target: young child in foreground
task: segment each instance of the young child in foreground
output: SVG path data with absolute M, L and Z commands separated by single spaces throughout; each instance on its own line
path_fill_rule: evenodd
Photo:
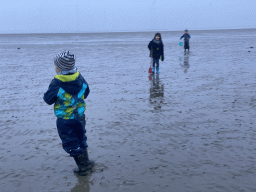
M 88 155 L 87 148 L 88 146 L 86 142 L 87 141 L 85 125 L 86 125 L 85 115 L 84 112 L 86 108 L 86 104 L 84 99 L 86 99 L 90 92 L 89 86 L 81 74 L 77 70 L 75 63 L 75 56 L 68 51 L 64 51 L 57 55 L 54 60 L 56 74 L 55 77 L 51 82 L 48 89 L 44 95 L 44 101 L 50 105 L 54 104 L 54 111 L 57 118 L 57 129 L 62 142 L 63 149 L 73 157 L 78 167 L 74 172 L 80 175 L 85 175 L 87 170 L 91 169 L 95 163 L 89 160 Z

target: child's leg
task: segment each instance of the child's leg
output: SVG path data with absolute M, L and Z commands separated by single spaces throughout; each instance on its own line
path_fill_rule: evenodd
M 85 120 L 85 116 L 84 116 L 79 119 L 79 123 L 81 123 L 82 127 L 82 129 L 80 129 L 78 125 L 76 128 L 76 131 L 78 135 L 78 137 L 80 141 L 80 145 L 83 151 L 83 154 L 75 156 L 74 155 L 74 159 L 78 167 L 78 169 L 77 169 L 72 170 L 76 173 L 77 173 L 82 176 L 87 175 L 89 170 L 90 172 L 94 166 L 94 161 L 89 160 L 89 158 L 87 148 L 88 146 L 86 142 L 87 140 L 87 138 L 85 134 L 86 133 L 85 126 L 86 122 Z
M 156 59 L 154 57 L 153 60 L 153 65 L 152 72 L 154 75 L 155 69 Z
M 62 145 L 65 151 L 71 155 L 74 159 L 79 169 L 76 169 L 73 171 L 81 175 L 86 175 L 88 170 L 93 168 L 92 167 L 94 166 L 94 162 L 89 160 L 87 149 L 88 146 L 86 142 L 87 141 L 87 137 L 85 135 L 86 132 L 85 127 L 86 122 L 85 120 L 85 116 L 82 116 L 82 117 L 76 120 L 70 119 L 71 120 L 57 119 L 57 126 L 59 135 L 62 141 Z
M 83 134 L 83 127 L 80 122 L 77 121 L 72 119 L 68 120 L 61 119 L 57 119 L 57 127 L 59 135 L 62 141 L 62 145 L 64 150 L 72 156 L 77 156 L 75 155 L 83 154 L 82 146 L 81 145 L 81 137 L 83 137 L 84 136 L 79 134 Z M 87 147 L 86 140 L 82 140 L 83 141 L 85 146 L 83 147 Z
M 156 73 L 159 73 L 159 59 L 156 59 Z
M 189 52 L 189 42 L 187 41 L 185 41 L 184 45 L 185 53 L 187 48 Z
M 78 169 L 74 169 L 74 172 L 79 174 L 83 176 L 83 175 L 87 175 L 87 171 L 93 170 L 91 169 L 93 168 L 95 164 L 94 161 L 89 160 L 89 158 L 87 148 L 85 148 L 84 150 L 83 148 L 83 153 L 82 155 L 78 155 L 74 156 L 74 159 L 78 167 Z
M 80 142 L 80 147 L 83 148 L 83 149 L 88 147 L 87 142 L 86 144 L 87 138 L 85 134 L 86 134 L 85 124 L 86 125 L 85 115 L 84 115 L 78 119 L 76 120 L 78 121 L 76 126 L 74 126 L 74 130 L 77 135 Z

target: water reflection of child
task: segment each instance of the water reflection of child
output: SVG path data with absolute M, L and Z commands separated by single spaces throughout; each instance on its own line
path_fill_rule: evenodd
M 184 73 L 187 73 L 188 68 L 190 67 L 189 62 L 189 54 L 184 53 L 184 60 L 183 64 L 180 63 L 181 66 L 185 68 Z M 180 57 L 180 61 L 182 61 L 182 57 Z
M 153 67 L 152 72 L 154 75 L 155 71 L 155 63 L 156 65 L 156 72 L 159 73 L 159 60 L 160 58 L 163 62 L 164 60 L 164 46 L 162 40 L 161 35 L 160 33 L 156 33 L 153 40 L 149 42 L 148 47 L 148 48 L 150 51 L 150 57 L 152 57 L 153 61 Z
M 185 53 L 187 48 L 189 52 L 190 47 L 189 44 L 189 39 L 192 37 L 188 34 L 188 30 L 186 29 L 184 34 L 181 36 L 180 41 L 183 37 L 184 39 L 184 49 Z
M 159 73 L 155 75 L 150 75 L 149 78 L 150 82 L 151 80 L 150 93 L 150 103 L 152 104 L 156 104 L 155 108 L 161 108 L 161 103 L 163 102 L 164 92 L 164 86 L 161 82 L 159 77 Z
M 89 176 L 83 177 L 78 176 L 74 175 L 76 176 L 78 181 L 77 182 L 73 189 L 71 189 L 71 192 L 90 192 L 90 183 L 89 179 L 90 180 Z
M 184 56 L 184 69 L 185 67 L 184 73 L 187 73 L 187 71 L 189 67 L 189 56 L 190 55 L 186 54 Z

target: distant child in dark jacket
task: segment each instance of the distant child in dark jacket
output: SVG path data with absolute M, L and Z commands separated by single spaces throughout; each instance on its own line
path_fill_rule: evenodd
M 181 36 L 180 41 L 183 37 L 184 39 L 184 49 L 185 53 L 187 48 L 189 52 L 190 47 L 189 44 L 189 39 L 192 37 L 188 34 L 188 30 L 186 29 L 184 34 Z
M 88 96 L 90 91 L 89 86 L 81 74 L 77 70 L 75 66 L 75 56 L 68 51 L 64 51 L 57 55 L 54 61 L 56 74 L 55 77 L 51 82 L 47 91 L 44 95 L 44 101 L 50 105 L 54 104 L 54 111 L 57 118 L 57 129 L 62 142 L 63 149 L 73 157 L 78 167 L 79 168 L 73 171 L 81 175 L 85 175 L 87 170 L 92 168 L 94 163 L 88 159 L 88 155 L 87 148 L 88 146 L 86 142 L 87 141 L 85 125 L 86 125 L 85 115 L 84 112 L 86 108 L 86 104 L 84 100 Z
M 163 62 L 164 60 L 164 46 L 162 40 L 161 35 L 160 33 L 156 33 L 153 40 L 149 42 L 148 47 L 148 48 L 150 51 L 150 57 L 152 57 L 153 61 L 153 67 L 152 72 L 154 75 L 155 71 L 155 64 L 156 66 L 156 72 L 159 73 L 159 60 L 160 58 Z

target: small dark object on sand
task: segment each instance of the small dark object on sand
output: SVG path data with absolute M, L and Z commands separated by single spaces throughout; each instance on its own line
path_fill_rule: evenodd
M 252 51 L 247 51 L 250 52 Z
M 16 48 L 19 49 L 20 49 L 20 47 Z
M 249 48 L 253 48 L 255 47 L 251 47 Z

